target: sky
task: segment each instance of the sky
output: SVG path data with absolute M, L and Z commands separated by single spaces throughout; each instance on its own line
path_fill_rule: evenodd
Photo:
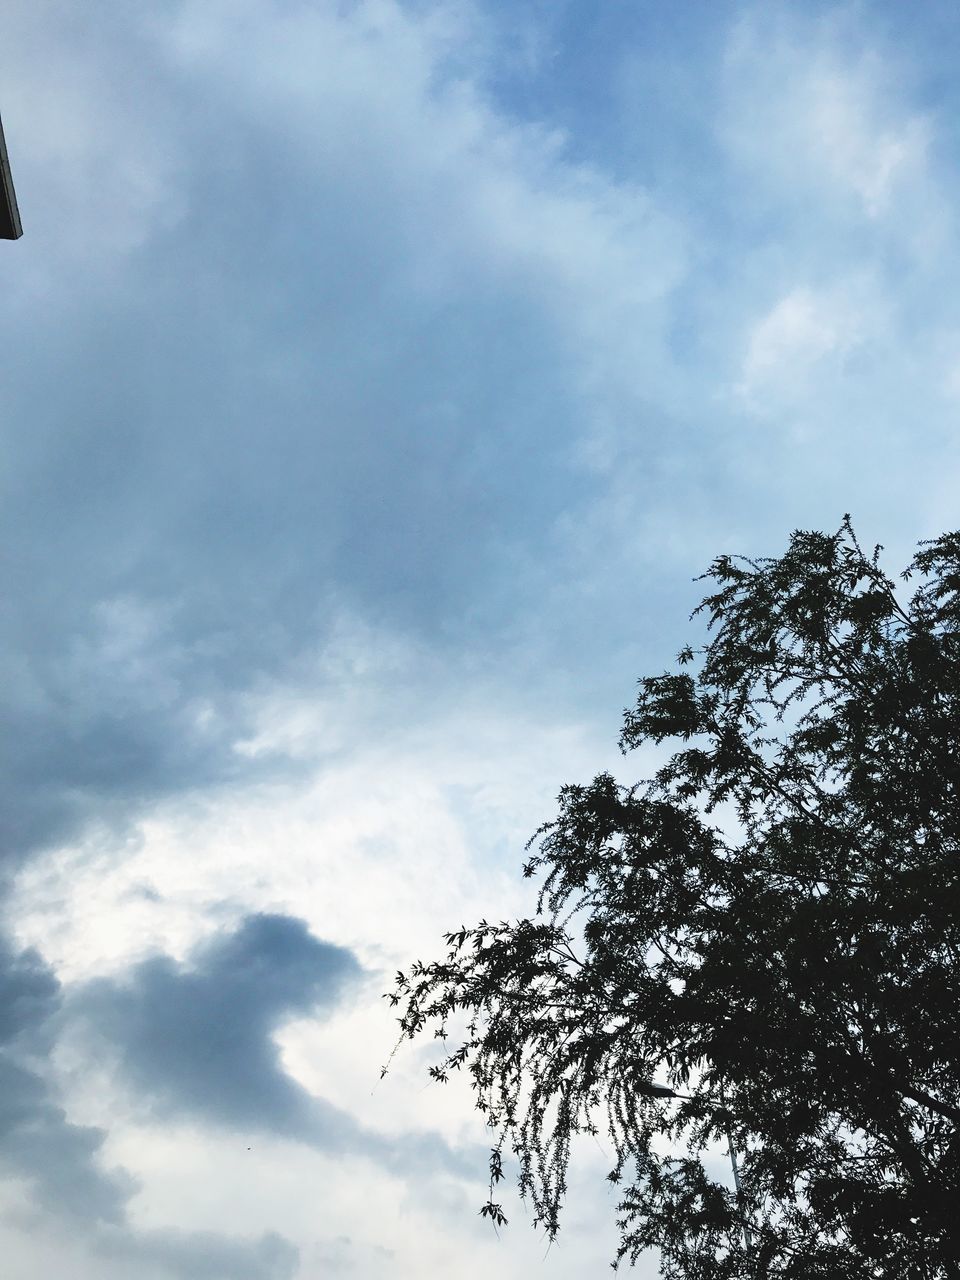
M 836 530 L 849 510 L 861 540 L 898 573 L 921 540 L 958 527 L 960 374 L 960 15 L 953 3 L 734 3 L 727 0 L 158 0 L 150 5 L 7 0 L 0 18 L 0 104 L 25 235 L 0 245 L 0 517 L 3 549 L 0 589 L 0 1248 L 7 1280 L 316 1280 L 581 1278 L 605 1268 L 617 1249 L 609 1151 L 579 1150 L 559 1239 L 550 1249 L 509 1190 L 500 1235 L 477 1213 L 486 1196 L 486 1132 L 465 1085 L 430 1085 L 431 1044 L 404 1046 L 380 1081 L 398 1029 L 383 996 L 398 968 L 441 955 L 445 929 L 531 913 L 536 889 L 521 878 L 525 841 L 555 810 L 559 788 L 609 769 L 625 783 L 650 775 L 650 758 L 617 752 L 619 722 L 640 677 L 669 669 L 680 646 L 702 641 L 697 578 L 717 554 L 778 555 L 794 528 Z

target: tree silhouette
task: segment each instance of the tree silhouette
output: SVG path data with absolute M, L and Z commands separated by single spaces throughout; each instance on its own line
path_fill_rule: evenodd
M 401 1008 L 399 1044 L 429 1030 L 444 1038 L 454 1014 L 467 1017 L 462 1040 L 429 1072 L 438 1082 L 465 1068 L 496 1141 L 490 1158 L 490 1198 L 481 1211 L 498 1224 L 507 1220 L 494 1195 L 505 1149 L 518 1159 L 520 1191 L 552 1239 L 558 1230 L 573 1134 L 607 1132 L 617 1155 L 609 1180 L 622 1185 L 616 1266 L 655 1246 L 666 1280 L 750 1277 L 928 1280 L 960 1273 L 960 532 L 922 544 L 902 579 L 920 581 L 905 605 L 879 564 L 880 546 L 866 556 L 847 516 L 837 534 L 796 531 L 780 558 L 718 557 L 704 576 L 715 587 L 695 612 L 709 617 L 708 644 L 679 654 L 679 671 L 644 679 L 622 726 L 621 749 L 679 738 L 680 746 L 651 781 L 625 788 L 607 774 L 560 792 L 558 816 L 535 832 L 525 876 L 543 875 L 534 918 L 466 928 L 447 934 L 447 958 L 399 973 L 389 1000 Z M 741 1158 L 734 1192 L 708 1176 L 702 1156 L 709 1144 L 728 1139 Z M 658 1154 L 652 1139 L 669 1139 L 672 1155 Z

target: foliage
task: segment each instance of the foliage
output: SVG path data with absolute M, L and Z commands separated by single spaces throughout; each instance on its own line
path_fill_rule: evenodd
M 617 1152 L 610 1180 L 622 1184 L 617 1264 L 655 1246 L 667 1280 L 747 1277 L 960 1278 L 960 629 L 960 533 L 923 544 L 902 579 L 922 579 L 906 605 L 878 564 L 880 548 L 865 556 L 847 517 L 836 535 L 796 531 L 781 558 L 718 557 L 705 575 L 715 587 L 698 608 L 710 619 L 707 647 L 679 654 L 679 671 L 641 680 L 636 705 L 624 714 L 621 748 L 680 739 L 679 747 L 651 781 L 624 788 L 609 773 L 560 792 L 558 816 L 535 833 L 525 875 L 543 874 L 535 918 L 448 933 L 446 958 L 399 974 L 389 1000 L 400 1009 L 401 1043 L 431 1029 L 442 1038 L 458 1010 L 468 1017 L 465 1037 L 430 1073 L 439 1081 L 464 1068 L 496 1139 L 485 1216 L 507 1220 L 493 1197 L 506 1149 L 519 1161 L 519 1189 L 552 1239 L 558 1230 L 573 1134 L 607 1132 Z M 727 1135 L 740 1156 L 741 1195 L 708 1177 L 702 1154 Z

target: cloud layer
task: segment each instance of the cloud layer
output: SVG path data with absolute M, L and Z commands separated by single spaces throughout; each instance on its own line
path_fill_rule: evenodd
M 11 1196 L 0 1207 L 18 1273 L 163 1277 L 419 1276 L 456 1258 L 481 1139 L 451 1103 L 396 1101 L 368 1095 L 384 1052 L 371 1004 L 380 968 L 436 946 L 444 912 L 516 910 L 518 890 L 505 873 L 562 783 L 611 764 L 618 717 L 638 675 L 663 668 L 691 634 L 692 579 L 718 552 L 776 553 L 794 526 L 834 528 L 849 509 L 866 543 L 882 539 L 896 568 L 918 539 L 957 525 L 958 256 L 953 6 L 781 4 L 598 6 L 579 0 L 528 9 L 490 2 L 170 0 L 152 8 L 14 0 L 5 7 L 0 101 L 26 234 L 3 249 L 0 648 L 0 861 L 7 939 L 0 954 L 0 1157 Z M 581 1274 L 609 1257 L 587 1245 L 550 1262 L 556 1276 Z M 383 1207 L 374 1227 L 336 1161 L 362 1163 L 364 1193 Z M 463 1280 L 490 1269 L 482 1240 L 472 1237 Z M 532 1257 L 513 1241 L 504 1276 L 524 1273 Z M 261 1165 L 233 1168 L 255 1136 Z M 304 1186 L 325 1188 L 317 1223 Z

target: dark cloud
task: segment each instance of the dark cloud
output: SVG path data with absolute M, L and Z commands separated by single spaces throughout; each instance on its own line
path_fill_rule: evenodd
M 42 1026 L 59 1006 L 60 984 L 53 972 L 36 950 L 31 948 L 18 952 L 13 951 L 0 939 L 0 1045 L 7 1046 L 27 1039 L 33 1042 L 40 1033 Z
M 367 1156 L 401 1175 L 417 1169 L 444 1168 L 471 1177 L 484 1166 L 476 1151 L 453 1151 L 436 1133 L 410 1133 L 394 1140 L 367 1130 L 348 1114 L 308 1092 L 284 1072 L 272 1034 L 293 1016 L 324 1015 L 350 997 L 364 973 L 351 951 L 313 938 L 303 921 L 283 915 L 256 914 L 246 917 L 233 932 L 221 934 L 198 948 L 182 966 L 166 956 L 150 957 L 117 980 L 98 979 L 72 999 L 71 1011 L 112 1046 L 128 1084 L 145 1109 L 155 1117 L 183 1115 L 245 1133 L 263 1131 L 328 1151 Z
M 158 1267 L 178 1280 L 292 1280 L 298 1270 L 300 1251 L 282 1236 L 271 1232 L 255 1240 L 232 1239 L 213 1232 L 190 1232 L 166 1229 L 140 1232 L 100 1232 L 94 1244 L 95 1251 L 105 1258 L 127 1260 L 136 1265 L 140 1275 L 144 1266 Z
M 55 1042 L 62 1025 L 62 994 L 56 977 L 35 950 L 15 952 L 0 941 L 0 1176 L 23 1179 L 30 1192 L 30 1214 L 43 1214 L 69 1226 L 79 1248 L 88 1247 L 108 1258 L 127 1258 L 175 1280 L 290 1280 L 297 1270 L 298 1250 L 274 1232 L 254 1241 L 237 1240 L 217 1233 L 194 1233 L 165 1229 L 143 1232 L 129 1226 L 126 1205 L 138 1186 L 126 1171 L 105 1169 L 101 1155 L 106 1133 L 102 1128 L 72 1124 L 43 1068 L 44 1055 Z
M 42 1070 L 42 1054 L 53 1040 L 61 1002 L 59 981 L 33 950 L 16 953 L 0 942 L 0 1167 L 7 1175 L 26 1179 L 38 1207 L 83 1224 L 122 1223 L 127 1200 L 134 1189 L 134 1181 L 121 1171 L 104 1170 L 99 1156 L 106 1134 L 102 1129 L 70 1123 L 53 1087 Z
M 83 73 L 61 88 L 75 114 L 91 113 L 105 182 L 104 229 L 132 197 L 106 161 L 130 168 L 134 184 L 154 154 L 170 157 L 169 184 L 156 206 L 182 210 L 175 227 L 142 208 L 143 234 L 135 243 L 98 244 L 83 269 L 49 281 L 42 309 L 0 312 L 0 374 L 4 387 L 5 478 L 0 484 L 0 530 L 6 550 L 2 597 L 18 603 L 0 622 L 0 654 L 5 670 L 0 847 L 8 859 L 76 835 L 88 821 L 117 822 L 155 799 L 237 777 L 235 696 L 322 640 L 339 604 L 437 640 L 477 626 L 470 612 L 511 617 L 516 601 L 481 607 L 483 592 L 517 574 L 516 550 L 543 541 L 553 519 L 585 495 L 562 459 L 578 423 L 576 377 L 549 302 L 498 263 L 494 274 L 459 225 L 438 269 L 435 181 L 384 150 L 375 118 L 358 122 L 375 154 L 355 153 L 320 111 L 311 130 L 294 127 L 305 107 L 262 103 L 235 89 L 227 63 L 190 67 L 174 54 L 163 24 L 108 5 L 83 33 Z M 38 209 L 13 261 L 26 281 L 62 254 L 74 228 L 57 209 L 77 199 L 32 132 L 28 111 L 17 131 L 7 120 L 24 207 Z M 129 102 L 119 102 L 115 70 L 136 65 L 140 73 Z M 64 53 L 54 29 L 35 33 L 27 8 L 13 27 Z M 217 726 L 197 720 L 201 701 L 217 705 Z M 415 119 L 401 143 L 419 151 Z M 455 169 L 441 181 L 462 201 Z
M 99 1222 L 122 1223 L 127 1200 L 135 1188 L 134 1180 L 122 1172 L 105 1172 L 97 1160 L 106 1135 L 102 1129 L 69 1123 L 64 1110 L 52 1100 L 50 1088 L 42 1077 L 0 1055 L 0 1162 L 10 1174 L 28 1179 L 36 1204 L 42 1208 L 87 1224 Z
M 220 935 L 197 950 L 183 966 L 162 955 L 144 961 L 118 981 L 101 980 L 91 984 L 74 1004 L 117 1047 L 127 1079 L 156 1113 L 191 1113 L 206 1121 L 247 1129 L 263 1129 L 335 1148 L 354 1136 L 351 1120 L 312 1097 L 284 1073 L 271 1035 L 290 1017 L 334 1008 L 363 972 L 350 951 L 315 939 L 301 921 L 280 915 L 255 915 L 245 918 L 235 932 Z

